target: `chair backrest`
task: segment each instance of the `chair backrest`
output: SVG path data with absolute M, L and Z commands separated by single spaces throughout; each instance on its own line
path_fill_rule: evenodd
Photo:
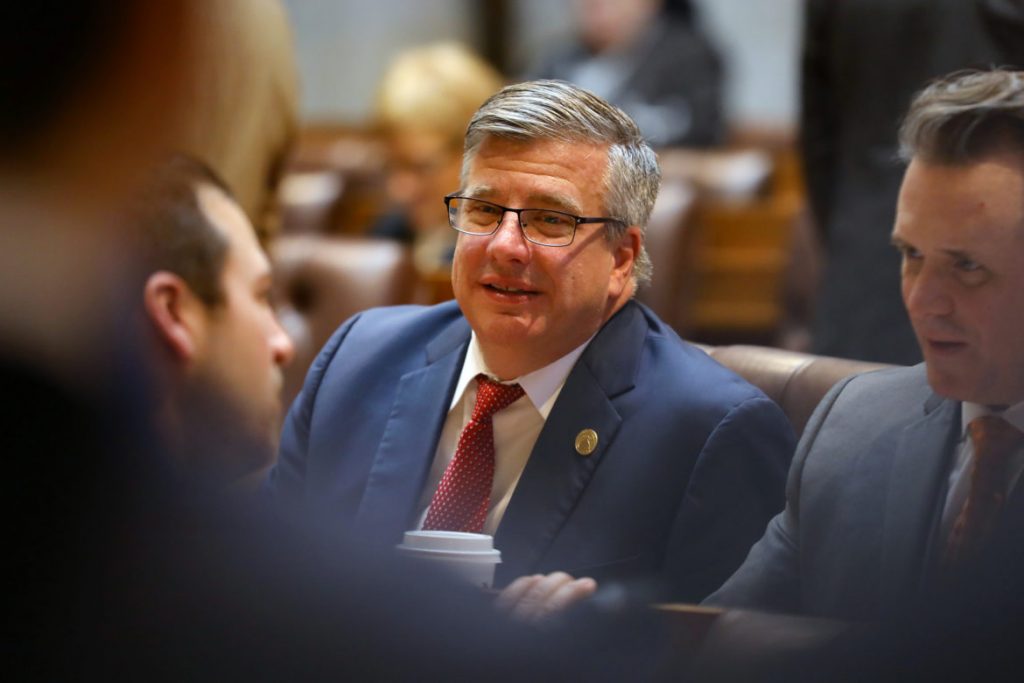
M 746 345 L 731 345 L 715 347 L 702 347 L 716 360 L 759 388 L 779 404 L 791 422 L 797 435 L 801 434 L 814 409 L 830 388 L 841 379 L 857 373 L 891 367 L 883 364 L 821 356 L 772 348 Z
M 361 311 L 372 307 L 407 303 L 413 300 L 416 279 L 408 247 L 393 241 L 339 236 L 303 235 L 278 237 L 270 251 L 275 273 L 275 299 L 282 322 L 293 339 L 296 349 L 295 358 L 285 373 L 284 399 L 289 403 L 297 393 L 310 364 L 330 336 L 344 320 Z
M 339 125 L 308 125 L 302 129 L 287 161 L 279 188 L 280 232 L 284 234 L 305 234 L 364 235 L 378 218 L 386 212 L 388 204 L 385 188 L 386 178 L 384 162 L 386 156 L 383 143 L 373 130 Z
M 803 191 L 799 179 L 795 148 L 791 145 L 772 149 L 763 147 L 695 152 L 691 150 L 664 150 L 659 153 L 663 170 L 663 183 L 686 178 L 699 189 L 697 205 L 690 223 L 685 251 L 676 266 L 682 280 L 676 300 L 675 313 L 668 318 L 680 335 L 714 344 L 733 343 L 769 343 L 778 335 L 783 319 L 783 290 L 793 227 L 803 209 Z

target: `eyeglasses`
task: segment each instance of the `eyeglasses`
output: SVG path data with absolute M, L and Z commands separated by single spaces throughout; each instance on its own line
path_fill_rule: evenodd
M 626 225 L 621 219 L 606 217 L 582 217 L 556 210 L 527 208 L 519 209 L 508 208 L 488 201 L 454 195 L 449 195 L 444 198 L 451 227 L 459 232 L 471 235 L 482 236 L 492 235 L 496 232 L 506 212 L 515 213 L 522 232 L 527 241 L 543 246 L 559 247 L 568 246 L 573 242 L 577 225 L 587 223 L 611 223 Z

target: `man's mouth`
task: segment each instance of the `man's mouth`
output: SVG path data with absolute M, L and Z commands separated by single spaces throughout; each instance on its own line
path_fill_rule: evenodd
M 524 282 L 504 282 L 486 281 L 481 284 L 492 300 L 504 304 L 523 304 L 532 300 L 540 294 L 540 292 L 531 288 Z
M 515 287 L 498 285 L 496 284 L 488 284 L 484 287 L 503 293 L 520 294 L 530 294 L 535 293 L 530 290 Z
M 946 352 L 954 352 L 966 348 L 966 343 L 961 341 L 931 339 L 927 339 L 926 344 L 927 348 L 932 351 L 941 353 Z

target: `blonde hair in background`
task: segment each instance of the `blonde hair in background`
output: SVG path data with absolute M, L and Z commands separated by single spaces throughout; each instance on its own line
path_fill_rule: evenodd
M 424 130 L 443 137 L 455 145 L 461 146 L 468 122 L 480 105 L 504 85 L 504 79 L 499 72 L 465 46 L 455 42 L 445 42 L 409 49 L 399 54 L 388 67 L 379 85 L 376 100 L 376 116 L 378 123 L 385 131 L 408 130 Z

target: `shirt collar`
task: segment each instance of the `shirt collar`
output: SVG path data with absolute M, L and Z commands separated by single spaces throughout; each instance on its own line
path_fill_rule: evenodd
M 541 416 L 546 420 L 561 388 L 564 384 L 572 368 L 594 336 L 590 336 L 585 342 L 552 363 L 537 370 L 504 383 L 509 384 L 518 383 Z M 449 410 L 455 407 L 462 398 L 466 389 L 478 374 L 482 373 L 496 379 L 493 373 L 487 368 L 475 332 L 471 332 L 470 342 Z
M 991 414 L 998 415 L 1004 419 L 1019 430 L 1024 432 L 1024 400 L 1008 407 L 1001 411 L 994 410 L 987 406 L 979 404 L 967 402 L 962 402 L 962 435 L 966 435 L 967 431 L 967 425 L 975 418 Z

